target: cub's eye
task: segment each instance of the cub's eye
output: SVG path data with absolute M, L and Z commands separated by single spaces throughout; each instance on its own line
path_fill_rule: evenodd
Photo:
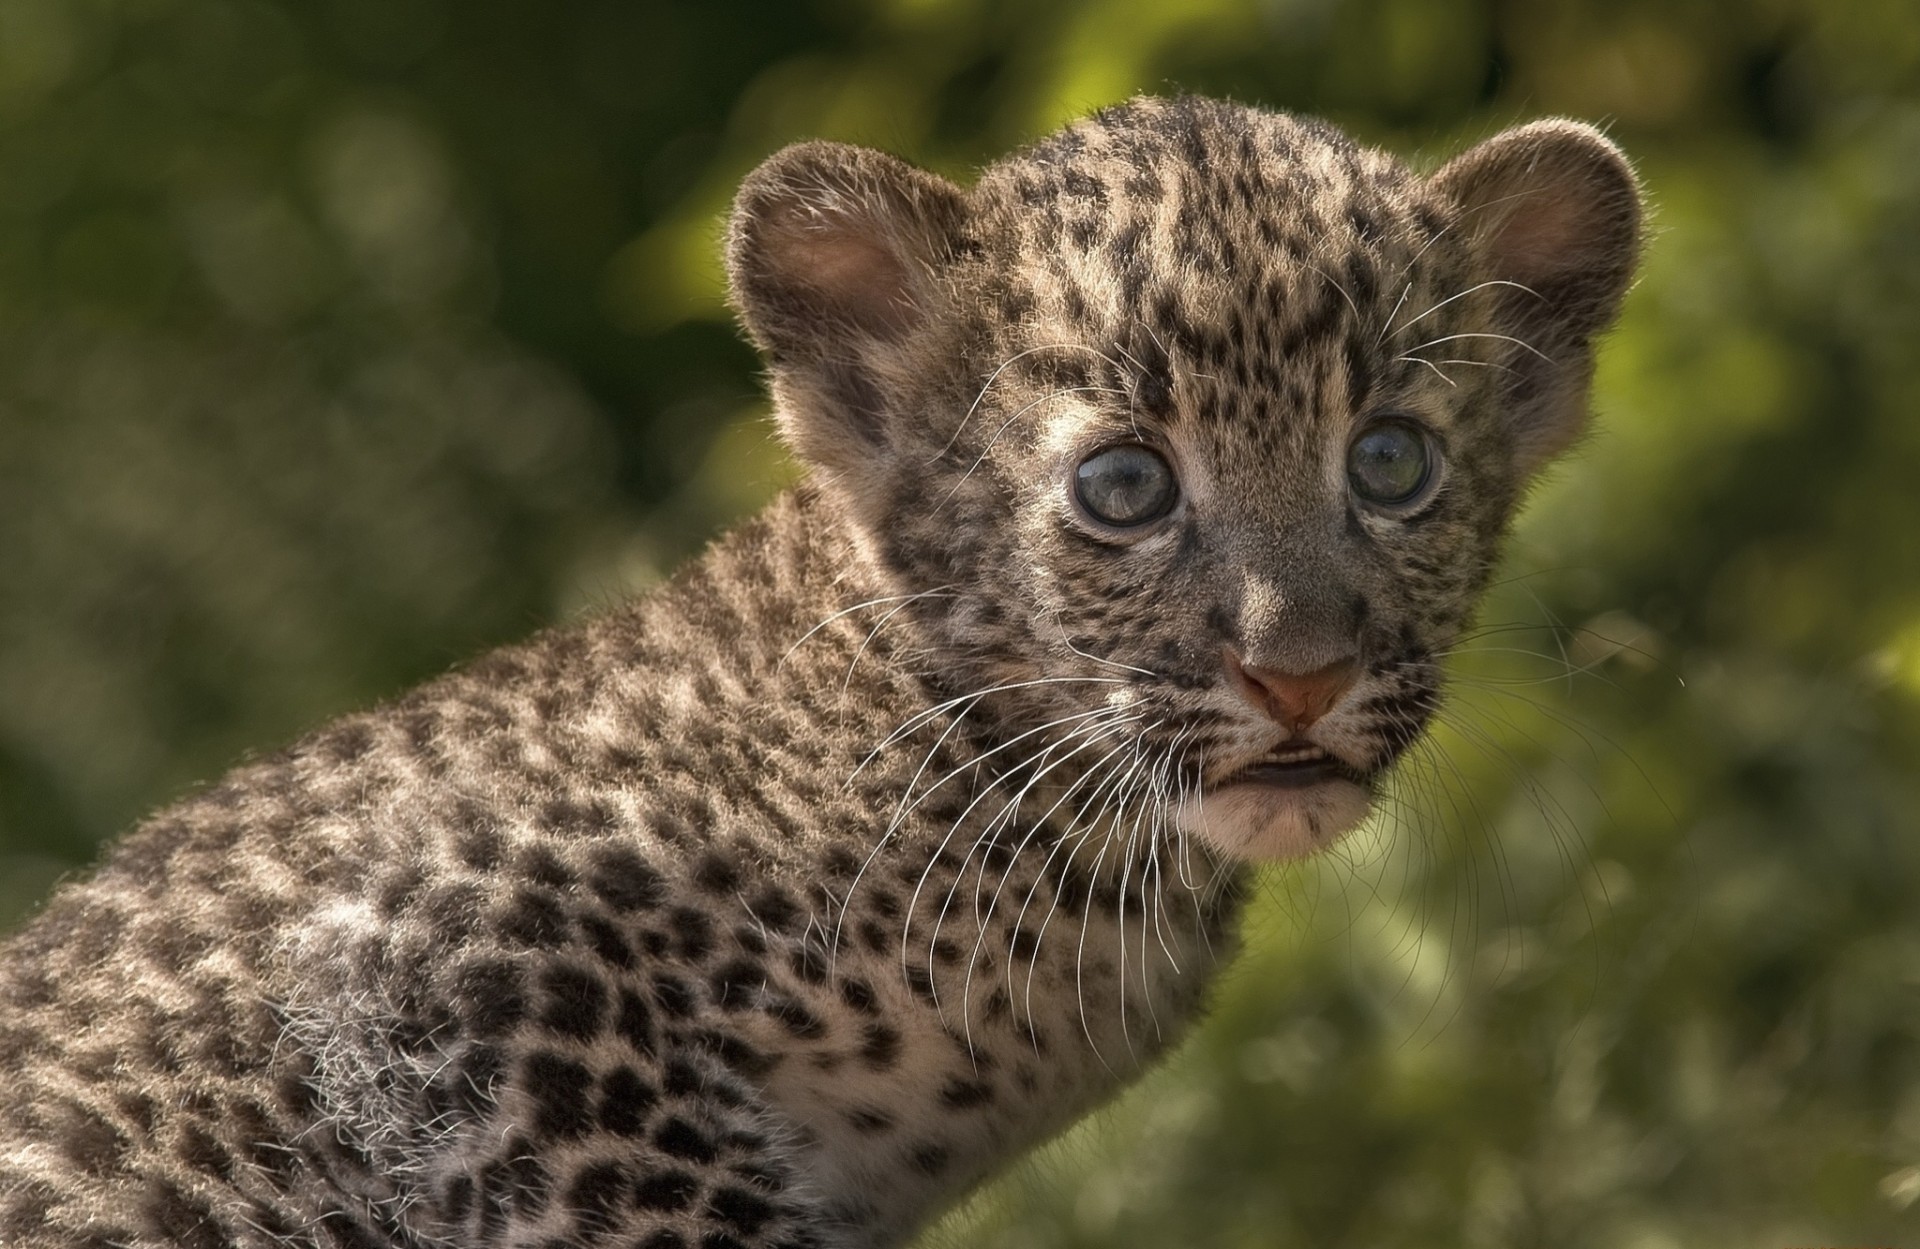
M 1420 428 L 1407 420 L 1389 418 L 1370 425 L 1350 444 L 1347 467 L 1350 486 L 1359 497 L 1376 505 L 1399 506 L 1411 502 L 1426 488 L 1432 477 L 1434 455 L 1430 440 Z
M 1161 455 L 1142 445 L 1122 445 L 1107 448 L 1092 455 L 1076 467 L 1074 492 L 1080 505 L 1096 520 L 1117 527 L 1134 527 L 1167 515 L 1177 500 L 1178 491 L 1172 469 Z

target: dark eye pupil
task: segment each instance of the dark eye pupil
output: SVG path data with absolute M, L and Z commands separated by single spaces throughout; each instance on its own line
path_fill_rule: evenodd
M 1397 504 L 1409 501 L 1426 485 L 1430 472 L 1428 443 L 1418 430 L 1403 421 L 1387 421 L 1374 426 L 1353 442 L 1349 452 L 1348 472 L 1351 485 L 1359 496 L 1373 503 Z
M 1176 492 L 1172 471 L 1162 456 L 1142 446 L 1121 446 L 1101 451 L 1081 463 L 1076 470 L 1075 490 L 1080 504 L 1096 519 L 1114 526 L 1136 526 L 1158 518 L 1172 509 Z

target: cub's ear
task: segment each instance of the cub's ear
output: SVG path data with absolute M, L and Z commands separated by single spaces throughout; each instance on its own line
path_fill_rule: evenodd
M 1485 278 L 1503 283 L 1498 301 L 1501 331 L 1520 341 L 1502 363 L 1514 371 L 1510 402 L 1515 453 L 1523 471 L 1532 471 L 1576 439 L 1585 426 L 1593 361 L 1592 338 L 1615 320 L 1636 265 L 1641 241 L 1641 196 L 1638 181 L 1621 151 L 1593 127 L 1571 121 L 1549 120 L 1510 129 L 1460 155 L 1433 176 L 1432 185 L 1455 204 L 1461 226 L 1478 250 Z
M 965 211 L 962 191 L 944 180 L 878 151 L 825 142 L 808 142 L 778 151 L 750 175 L 735 198 L 726 254 L 732 297 L 747 331 L 769 359 L 784 434 L 800 457 L 841 474 L 863 475 L 891 449 L 888 410 L 899 385 L 916 377 L 923 330 L 945 311 L 940 275 L 952 254 Z

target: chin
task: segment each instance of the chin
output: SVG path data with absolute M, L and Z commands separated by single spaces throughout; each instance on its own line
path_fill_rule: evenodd
M 1200 801 L 1182 808 L 1176 819 L 1182 831 L 1203 840 L 1213 851 L 1246 862 L 1296 860 L 1328 847 L 1363 821 L 1371 808 L 1371 795 L 1363 785 L 1347 779 L 1327 779 L 1311 785 L 1294 787 L 1253 782 L 1227 784 L 1206 793 Z

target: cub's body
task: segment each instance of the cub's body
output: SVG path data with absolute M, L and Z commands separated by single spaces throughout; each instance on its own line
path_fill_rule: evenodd
M 741 191 L 728 255 L 743 319 L 769 357 L 780 424 L 813 477 L 642 602 L 499 653 L 253 764 L 146 823 L 0 951 L 0 1241 L 10 1246 L 527 1246 L 638 1249 L 893 1246 L 969 1183 L 1106 1097 L 1181 1034 L 1231 942 L 1245 862 L 1308 853 L 1351 827 L 1437 705 L 1438 660 L 1465 627 L 1527 476 L 1580 430 L 1594 335 L 1612 318 L 1630 270 L 1639 222 L 1631 172 L 1589 129 L 1552 122 L 1500 135 L 1427 180 L 1315 123 L 1195 99 L 1111 109 L 991 168 L 971 192 L 864 150 L 805 144 L 772 158 Z

